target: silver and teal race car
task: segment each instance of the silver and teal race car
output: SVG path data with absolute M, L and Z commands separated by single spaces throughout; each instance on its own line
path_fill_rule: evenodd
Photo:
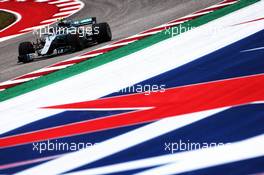
M 95 17 L 90 17 L 85 19 L 79 20 L 60 20 L 55 26 L 51 27 L 49 26 L 45 28 L 38 31 L 36 35 L 36 42 L 31 42 L 29 41 L 20 43 L 18 49 L 18 62 L 26 63 L 32 61 L 36 58 L 40 58 L 44 57 L 55 56 L 60 54 L 78 51 L 90 46 L 104 42 L 110 41 L 112 39 L 112 35 L 111 30 L 109 24 L 105 22 L 103 23 L 97 23 Z

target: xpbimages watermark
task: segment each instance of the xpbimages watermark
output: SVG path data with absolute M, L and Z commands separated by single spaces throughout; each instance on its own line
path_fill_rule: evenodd
M 151 93 L 155 93 L 159 92 L 162 93 L 166 91 L 166 85 L 159 85 L 153 84 L 155 85 L 145 84 L 146 85 L 136 84 L 138 85 L 130 86 L 128 87 L 120 90 L 117 92 L 126 94 L 129 93 L 144 93 L 144 95 L 150 95 Z
M 193 142 L 189 140 L 186 141 L 180 140 L 177 142 L 165 142 L 164 145 L 164 149 L 167 153 L 168 152 L 172 154 L 175 153 L 179 151 L 188 151 L 200 149 L 204 149 L 212 147 L 222 146 L 230 143 L 226 143 L 218 142 L 219 143 L 213 142 L 203 142 L 199 143 L 197 142 Z
M 169 27 L 165 29 L 165 35 L 168 35 L 172 37 L 176 36 L 180 34 L 184 33 L 193 29 L 195 29 L 195 27 L 190 26 L 186 26 L 181 24 L 180 25 L 173 27 Z
M 65 35 L 69 34 L 74 35 L 78 34 L 79 37 L 83 37 L 87 36 L 98 35 L 100 32 L 99 28 L 97 25 L 96 27 L 88 26 L 72 27 L 74 26 L 66 27 L 48 26 L 44 28 L 42 28 L 38 30 L 33 31 L 33 35 L 41 37 L 47 35 Z
M 97 144 L 98 143 L 84 142 L 77 142 L 79 143 L 73 142 L 58 142 L 57 140 L 53 141 L 48 140 L 44 142 L 37 142 L 32 144 L 32 150 L 39 153 L 40 154 L 47 151 L 77 151 L 83 149 L 89 148 Z
M 180 24 L 179 25 L 171 27 L 167 27 L 164 32 L 164 34 L 169 36 L 172 37 L 185 33 L 192 30 L 197 29 L 199 28 L 201 37 L 202 36 L 208 36 L 212 37 L 217 36 L 217 34 L 221 33 L 222 31 L 226 29 L 226 27 L 219 25 L 215 25 L 208 28 L 209 27 L 201 27 L 201 28 L 188 25 Z

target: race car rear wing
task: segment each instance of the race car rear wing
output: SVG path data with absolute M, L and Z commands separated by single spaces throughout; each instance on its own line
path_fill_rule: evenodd
M 72 26 L 77 27 L 86 25 L 95 24 L 96 22 L 96 17 L 88 17 L 90 18 L 86 18 L 81 20 L 75 20 L 71 22 L 72 24 Z

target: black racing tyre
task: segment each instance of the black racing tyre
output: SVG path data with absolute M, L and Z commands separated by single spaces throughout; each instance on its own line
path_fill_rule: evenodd
M 108 23 L 104 22 L 104 23 L 93 24 L 92 26 L 94 36 L 95 34 L 96 39 L 99 43 L 111 41 L 112 37 L 112 35 L 110 27 Z
M 71 34 L 67 35 L 67 40 L 69 47 L 70 45 L 73 52 L 78 51 L 83 49 L 83 44 L 82 44 L 80 39 L 78 35 L 76 34 Z
M 19 44 L 18 50 L 19 54 L 18 59 L 19 62 L 23 62 L 24 63 L 32 61 L 32 59 L 28 59 L 27 54 L 35 53 L 35 50 L 33 44 L 30 42 L 23 42 Z

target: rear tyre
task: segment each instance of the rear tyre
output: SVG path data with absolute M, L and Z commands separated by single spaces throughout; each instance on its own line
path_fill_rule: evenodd
M 33 59 L 28 55 L 36 52 L 35 51 L 33 44 L 30 42 L 23 42 L 19 44 L 18 53 L 19 51 L 18 62 L 28 63 L 27 62 L 33 61 Z
M 111 41 L 112 37 L 111 29 L 110 28 L 109 24 L 104 22 L 104 23 L 93 24 L 92 26 L 93 32 L 98 43 L 106 42 Z

